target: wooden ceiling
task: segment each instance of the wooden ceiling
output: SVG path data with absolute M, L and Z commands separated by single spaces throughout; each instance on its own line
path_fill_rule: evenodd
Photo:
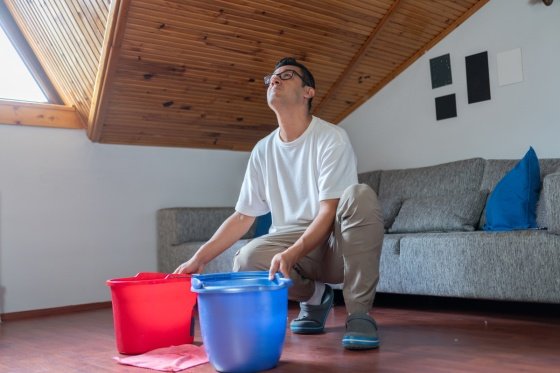
M 285 56 L 294 56 L 308 66 L 315 76 L 317 94 L 314 100 L 314 114 L 334 123 L 339 122 L 378 91 L 430 48 L 484 5 L 489 0 L 286 0 L 281 2 L 268 0 L 4 0 L 13 17 L 66 105 L 74 106 L 87 127 L 88 135 L 92 141 L 104 143 L 242 150 L 250 150 L 256 142 L 276 128 L 275 117 L 267 105 L 262 77 L 271 71 L 277 60 Z

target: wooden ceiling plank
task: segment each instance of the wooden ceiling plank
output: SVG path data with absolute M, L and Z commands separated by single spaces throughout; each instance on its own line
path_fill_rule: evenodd
M 22 102 L 20 101 L 0 100 L 0 123 L 4 124 L 48 127 L 74 129 L 84 129 L 84 126 L 79 116 L 78 116 L 75 108 L 67 106 L 50 104 Z
M 131 140 L 130 137 L 123 138 L 106 136 L 108 137 L 102 139 L 101 143 L 132 145 L 157 146 L 161 146 L 187 148 L 193 148 L 223 150 L 250 151 L 251 148 L 245 144 L 241 143 L 227 144 L 218 143 L 213 139 L 208 139 L 204 141 L 196 139 L 193 140 L 189 139 L 179 139 L 175 138 L 165 139 L 147 139 L 140 137 Z
M 47 7 L 40 11 L 34 7 L 40 5 L 36 3 L 29 3 L 27 10 L 30 19 L 36 20 L 34 31 L 41 30 L 34 36 L 39 37 L 43 36 L 43 46 L 50 42 L 52 46 L 52 53 L 64 61 L 64 65 L 70 67 L 77 67 L 81 65 L 74 63 L 70 60 L 71 56 L 70 49 L 59 29 L 58 25 L 55 27 L 49 19 L 52 15 Z M 77 78 L 87 81 L 87 76 L 83 75 L 83 69 L 71 69 L 73 70 L 68 70 L 71 77 L 73 72 L 82 75 Z M 63 53 L 63 51 L 67 51 L 69 53 Z
M 295 55 L 288 53 L 279 54 L 273 60 L 265 61 L 254 60 L 245 56 L 227 55 L 227 59 L 222 53 L 217 53 L 207 49 L 194 49 L 190 50 L 188 55 L 180 56 L 173 56 L 166 54 L 162 57 L 162 52 L 147 45 L 144 45 L 142 50 L 131 51 L 130 49 L 122 50 L 122 57 L 127 59 L 146 62 L 146 69 L 149 63 L 156 65 L 161 64 L 181 66 L 199 67 L 206 67 L 210 69 L 225 71 L 239 71 L 260 81 L 263 76 L 272 69 L 278 58 L 287 55 Z M 324 72 L 328 74 L 340 73 L 344 67 L 339 61 L 331 64 L 329 58 L 313 54 L 309 54 L 309 61 L 305 61 L 306 65 L 313 70 L 316 78 Z M 321 65 L 320 70 L 314 70 L 312 66 Z M 246 74 L 250 71 L 250 75 Z
M 174 65 L 168 65 L 168 67 L 164 67 L 165 65 L 154 64 L 153 66 L 128 67 L 124 69 L 121 67 L 118 74 L 119 83 L 123 77 L 122 84 L 129 82 L 133 84 L 145 85 L 146 89 L 151 88 L 155 89 L 167 85 L 176 85 L 187 91 L 190 87 L 207 88 L 206 90 L 217 94 L 224 92 L 229 92 L 226 88 L 231 88 L 237 91 L 237 95 L 245 97 L 248 94 L 259 94 L 266 91 L 262 80 L 263 73 L 271 68 L 261 69 L 254 68 L 250 76 L 243 71 L 238 71 L 237 67 L 227 70 L 220 71 L 210 67 L 206 70 L 204 66 L 185 67 L 182 73 L 174 71 Z M 332 83 L 331 77 L 335 74 L 329 74 L 329 80 L 321 77 L 327 72 L 322 70 L 322 74 L 316 74 L 316 81 L 319 86 L 327 86 Z
M 173 128 L 163 128 L 157 125 L 147 126 L 134 126 L 131 122 L 129 126 L 122 126 L 119 122 L 113 127 L 110 122 L 107 125 L 107 131 L 103 134 L 136 134 L 140 133 L 147 134 L 152 134 L 155 136 L 176 136 L 180 138 L 191 137 L 191 136 L 218 137 L 227 138 L 231 140 L 238 140 L 243 142 L 248 136 L 257 140 L 267 135 L 274 130 L 263 130 L 256 128 L 249 128 L 250 132 L 243 129 L 239 129 L 227 132 L 220 132 L 221 129 L 194 121 L 181 126 L 176 126 Z
M 193 129 L 189 131 L 173 132 L 169 132 L 156 128 L 145 128 L 133 130 L 124 130 L 119 126 L 113 131 L 109 131 L 105 132 L 102 141 L 104 141 L 110 136 L 115 137 L 117 136 L 130 139 L 138 136 L 145 137 L 147 136 L 155 138 L 173 138 L 182 141 L 202 140 L 203 141 L 210 140 L 214 145 L 218 140 L 223 144 L 227 143 L 241 145 L 250 148 L 250 144 L 256 142 L 271 132 L 243 131 L 236 134 L 229 134 L 214 132 L 210 129 L 201 130 Z M 158 146 L 162 143 L 158 141 L 151 144 Z
M 454 1 L 444 0 L 433 0 L 433 2 L 438 4 L 441 7 L 445 7 L 453 9 L 457 12 L 456 18 L 462 14 L 467 11 L 473 5 L 473 1 L 469 1 L 465 2 L 465 5 L 460 5 L 457 1 L 453 0 Z
M 407 4 L 407 8 L 414 9 L 419 12 L 429 14 L 436 17 L 436 19 L 443 19 L 443 17 L 450 19 L 455 19 L 459 17 L 463 13 L 456 10 L 449 6 L 452 1 L 448 1 L 445 5 L 443 5 L 435 1 L 430 1 L 428 2 L 424 1 L 415 1 Z
M 230 139 L 237 139 L 242 140 L 247 138 L 249 132 L 253 138 L 260 138 L 264 137 L 276 129 L 277 127 L 262 129 L 256 126 L 248 128 L 232 128 L 220 124 L 219 126 L 214 125 L 210 126 L 206 124 L 197 124 L 196 120 L 190 123 L 183 123 L 185 126 L 166 126 L 162 124 L 154 125 L 146 125 L 136 126 L 132 123 L 128 123 L 130 126 L 122 125 L 119 117 L 119 123 L 114 127 L 111 126 L 110 120 L 107 125 L 107 133 L 133 133 L 137 132 L 152 133 L 155 135 L 166 135 L 187 136 L 196 133 L 213 134 L 215 137 L 220 136 L 228 137 Z
M 246 1 L 242 2 L 209 0 L 200 2 L 195 6 L 186 8 L 184 3 L 178 4 L 180 10 L 189 9 L 198 13 L 203 11 L 214 20 L 218 19 L 225 22 L 235 19 L 245 20 L 246 28 L 262 23 L 270 25 L 272 23 L 285 27 L 296 26 L 301 26 L 308 28 L 312 25 L 321 33 L 325 32 L 331 33 L 340 31 L 344 34 L 358 33 L 367 38 L 373 19 L 369 19 L 367 13 L 362 10 L 361 18 L 354 12 L 354 17 L 350 17 L 344 12 L 340 12 L 335 16 L 325 9 L 314 12 L 304 12 L 300 11 L 311 2 L 295 6 L 284 3 L 280 4 L 274 1 Z M 343 29 L 337 25 L 345 26 Z M 252 22 L 247 23 L 248 19 Z M 348 10 L 347 6 L 343 7 Z
M 399 24 L 395 17 L 387 26 L 386 29 L 386 33 L 390 35 L 395 35 L 399 37 L 410 38 L 417 41 L 428 42 L 431 40 L 441 32 L 441 29 L 437 29 L 437 31 L 423 29 L 409 24 L 405 25 Z
M 415 1 L 409 2 L 402 8 L 409 10 L 415 14 L 424 14 L 430 18 L 432 22 L 439 23 L 445 25 L 449 25 L 451 21 L 457 18 L 460 14 L 447 7 L 440 7 L 439 4 L 432 2 Z
M 176 108 L 166 108 L 156 105 L 149 101 L 141 105 L 141 101 L 119 101 L 120 104 L 127 104 L 129 107 L 125 109 L 112 108 L 107 115 L 111 117 L 116 116 L 122 117 L 127 116 L 139 117 L 148 121 L 152 118 L 169 118 L 170 123 L 176 119 L 180 122 L 189 119 L 200 119 L 210 123 L 212 119 L 218 118 L 230 124 L 240 124 L 249 126 L 253 126 L 264 123 L 275 123 L 276 121 L 272 113 L 264 103 L 260 105 L 246 106 L 235 108 L 230 104 L 224 105 L 218 109 L 214 106 L 208 106 L 204 103 L 188 101 L 184 102 L 179 102 Z M 188 109 L 181 109 L 181 107 L 188 107 Z
M 89 32 L 89 27 L 85 27 L 85 25 L 81 20 L 77 13 L 73 13 L 73 7 L 70 7 L 67 1 L 57 0 L 51 0 L 52 4 L 56 2 L 59 12 L 64 19 L 65 30 L 65 34 L 69 36 L 68 41 L 74 50 L 80 51 L 85 64 L 88 66 L 88 71 L 91 71 L 94 77 L 99 58 L 100 47 L 96 44 L 95 39 L 90 37 Z
M 59 73 L 60 69 L 65 69 L 66 66 L 57 62 L 53 55 L 56 50 L 54 46 L 50 45 L 50 48 L 45 48 L 45 46 L 50 44 L 45 38 L 46 34 L 40 25 L 36 23 L 33 15 L 29 13 L 29 9 L 19 4 L 14 6 L 20 19 L 22 24 L 26 26 L 22 30 L 33 49 L 36 55 L 40 58 L 42 65 L 46 67 L 45 71 L 57 89 L 66 104 L 73 104 L 73 97 L 68 93 L 72 92 L 68 87 L 68 80 L 64 78 L 68 75 Z M 31 30 L 39 31 L 31 34 Z M 71 76 L 71 72 L 67 70 L 67 74 Z
M 197 119 L 210 123 L 214 120 L 224 123 L 245 125 L 250 126 L 257 124 L 267 123 L 271 124 L 276 123 L 275 118 L 267 107 L 261 107 L 262 110 L 256 113 L 255 108 L 245 109 L 245 117 L 242 111 L 232 109 L 231 107 L 220 108 L 219 112 L 213 108 L 207 109 L 202 106 L 195 106 L 189 110 L 182 110 L 170 109 L 166 114 L 162 108 L 148 104 L 142 105 L 138 102 L 124 101 L 123 104 L 128 104 L 129 108 L 122 110 L 116 108 L 107 113 L 107 118 L 122 117 L 131 117 L 140 118 L 137 125 L 141 125 L 142 121 L 159 120 L 167 119 L 171 123 L 175 119 L 180 122 Z
M 60 4 L 60 0 L 52 0 L 44 9 L 43 14 L 50 13 L 51 17 L 43 19 L 56 23 L 48 23 L 50 34 L 56 29 L 65 51 L 71 52 L 73 65 L 81 67 L 80 70 L 84 73 L 92 87 L 97 66 L 97 62 L 95 57 L 90 48 L 80 48 L 84 45 L 88 45 L 87 41 L 74 25 L 71 25 L 72 21 L 63 7 L 65 6 Z
M 154 27 L 151 29 L 146 29 L 146 20 L 142 25 L 135 23 L 140 21 L 129 21 L 128 32 L 135 33 L 126 38 L 129 43 L 135 42 L 139 45 L 150 45 L 157 46 L 161 52 L 169 50 L 181 53 L 182 49 L 177 47 L 183 46 L 186 48 L 218 48 L 223 52 L 236 49 L 249 51 L 254 54 L 271 52 L 277 54 L 282 49 L 293 51 L 295 47 L 304 50 L 309 50 L 314 45 L 313 54 L 325 53 L 323 54 L 339 53 L 346 55 L 353 55 L 353 43 L 344 43 L 344 47 L 336 43 L 313 43 L 313 40 L 304 40 L 300 39 L 290 40 L 286 38 L 279 41 L 269 38 L 265 35 L 259 38 L 246 35 L 243 37 L 238 37 L 234 35 L 223 35 L 219 37 L 208 36 L 203 33 L 195 31 L 189 31 L 167 30 L 164 32 L 157 31 L 157 22 L 153 23 Z M 150 43 L 150 39 L 155 41 Z
M 361 1 L 359 4 L 351 1 L 327 1 L 323 0 L 317 1 L 307 1 L 303 2 L 295 0 L 285 1 L 279 4 L 275 1 L 251 0 L 247 2 L 254 5 L 251 6 L 256 9 L 260 7 L 266 6 L 266 9 L 275 12 L 277 8 L 283 8 L 285 15 L 289 17 L 290 14 L 297 18 L 301 13 L 307 13 L 312 17 L 316 14 L 323 16 L 330 21 L 343 19 L 346 22 L 359 24 L 365 26 L 365 32 L 367 33 L 372 24 L 377 23 L 386 12 L 387 8 L 367 8 L 368 2 Z M 385 3 L 389 2 L 385 0 Z
M 81 66 L 72 62 L 69 58 L 71 58 L 70 53 L 61 53 L 61 51 L 70 51 L 70 50 L 63 40 L 62 37 L 55 27 L 46 20 L 48 22 L 34 23 L 34 29 L 35 31 L 34 36 L 42 40 L 42 53 L 49 53 L 55 55 L 53 67 L 54 66 L 59 69 L 63 68 L 66 70 L 65 74 L 58 74 L 57 78 L 72 77 L 70 80 L 76 84 L 87 82 L 91 84 L 90 77 L 84 74 L 84 69 L 71 69 L 73 68 Z M 30 6 L 21 9 L 27 9 L 28 20 L 42 20 L 44 17 L 35 8 Z M 53 36 L 55 44 L 52 43 L 53 39 L 47 39 L 47 35 L 48 37 Z M 50 48 L 44 48 L 50 44 Z
M 88 43 L 93 51 L 96 51 L 95 56 L 95 62 L 98 63 L 103 40 L 102 40 L 104 28 L 98 29 L 90 16 L 88 9 L 83 8 L 74 1 L 65 3 L 77 27 L 82 30 L 84 35 L 89 41 Z
M 81 0 L 80 7 L 82 9 L 89 14 L 88 20 L 93 21 L 93 28 L 101 32 L 101 42 L 103 42 L 103 34 L 105 30 L 108 18 L 110 7 L 111 0 Z
M 183 10 L 187 5 L 183 4 L 171 14 L 165 7 L 157 6 L 158 1 L 154 0 L 147 3 L 134 2 L 135 8 L 144 11 L 134 13 L 141 19 L 157 14 L 161 17 L 160 21 L 166 24 L 175 19 L 174 27 L 180 27 L 185 24 L 185 20 L 189 20 L 188 24 L 193 26 L 200 25 L 206 25 L 210 27 L 210 31 L 218 25 L 223 30 L 232 34 L 254 30 L 259 30 L 266 33 L 277 35 L 282 38 L 292 35 L 300 35 L 305 39 L 314 39 L 320 30 L 321 35 L 335 39 L 348 39 L 359 40 L 367 38 L 367 31 L 360 33 L 353 32 L 350 30 L 338 30 L 332 26 L 321 30 L 312 23 L 306 23 L 296 24 L 297 19 L 292 16 L 285 19 L 278 17 L 262 17 L 256 14 L 250 17 L 224 13 L 220 14 L 219 9 L 209 8 L 217 14 L 212 16 L 200 14 L 200 10 L 207 6 L 206 2 L 202 5 L 195 7 L 191 7 L 191 11 L 187 12 Z M 196 12 L 198 17 L 194 18 L 190 12 Z
M 242 6 L 238 3 L 229 1 L 213 1 L 222 9 L 224 9 L 224 16 L 235 16 L 242 17 L 246 19 L 257 19 L 270 23 L 271 18 L 275 20 L 280 19 L 286 20 L 286 24 L 295 23 L 311 24 L 316 27 L 319 33 L 328 32 L 357 32 L 363 35 L 364 37 L 368 35 L 372 25 L 378 23 L 382 15 L 381 13 L 373 16 L 362 7 L 359 11 L 352 11 L 350 7 L 346 4 L 342 7 L 338 7 L 338 12 L 324 6 L 318 6 L 309 1 L 293 3 L 285 2 L 279 4 L 275 2 L 260 1 L 246 1 L 253 6 Z M 209 6 L 213 2 L 208 2 Z

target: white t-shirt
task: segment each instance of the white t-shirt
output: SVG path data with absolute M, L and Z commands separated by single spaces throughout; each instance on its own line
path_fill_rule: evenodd
M 272 224 L 270 232 L 285 231 L 308 226 L 318 214 L 321 200 L 340 198 L 345 188 L 357 183 L 356 158 L 346 132 L 341 128 L 314 116 L 309 126 L 301 136 L 292 142 L 283 142 L 277 129 L 257 143 L 251 154 L 236 207 L 236 211 L 249 216 L 259 216 L 272 211 Z

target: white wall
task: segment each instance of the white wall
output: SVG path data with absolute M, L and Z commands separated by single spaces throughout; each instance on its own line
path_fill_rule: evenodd
M 0 313 L 4 313 L 88 303 L 110 300 L 110 289 L 104 284 L 107 279 L 130 276 L 142 271 L 156 271 L 156 210 L 164 207 L 187 206 L 233 206 L 236 201 L 249 153 L 237 152 L 91 144 L 83 131 L 0 125 Z
M 372 170 L 423 166 L 472 157 L 519 159 L 532 144 L 539 157 L 560 157 L 560 5 L 556 2 L 547 7 L 539 0 L 492 0 L 372 98 L 344 120 L 341 124 L 348 132 L 357 154 L 359 172 Z M 491 100 L 473 104 L 467 104 L 465 56 L 488 50 L 491 93 Z M 497 80 L 496 53 L 521 47 L 524 81 L 499 87 Z M 429 59 L 449 53 L 451 58 L 453 85 L 431 89 Z M 436 122 L 434 97 L 456 93 L 458 117 Z

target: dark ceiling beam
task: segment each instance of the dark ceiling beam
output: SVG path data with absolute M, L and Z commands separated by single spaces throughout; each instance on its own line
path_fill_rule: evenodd
M 339 76 L 335 83 L 332 85 L 327 93 L 315 108 L 314 113 L 320 115 L 321 110 L 323 109 L 329 100 L 336 97 L 336 93 L 342 84 L 346 82 L 365 55 L 368 50 L 377 39 L 384 27 L 394 14 L 401 3 L 401 0 L 395 0 L 385 15 L 372 31 L 365 42 L 357 52 L 344 71 Z
M 113 80 L 116 72 L 122 41 L 125 31 L 129 5 L 131 0 L 112 0 L 110 8 L 103 43 L 99 68 L 96 78 L 91 106 L 87 126 L 87 134 L 91 141 L 96 142 L 100 141 L 107 111 L 111 98 L 111 92 Z

